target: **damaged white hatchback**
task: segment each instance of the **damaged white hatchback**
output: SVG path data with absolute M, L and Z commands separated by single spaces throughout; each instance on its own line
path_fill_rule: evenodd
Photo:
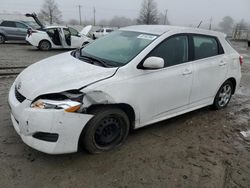
M 130 129 L 135 129 L 179 115 L 212 104 L 216 110 L 226 107 L 239 85 L 241 77 L 241 70 L 242 58 L 230 45 L 226 40 L 224 34 L 200 29 L 163 26 L 131 26 L 116 31 L 98 40 L 83 48 L 45 59 L 28 67 L 16 79 L 9 92 L 9 102 L 11 109 L 11 118 L 15 129 L 25 143 L 31 147 L 43 152 L 51 154 L 58 154 L 76 152 L 81 146 L 91 153 L 98 153 L 112 149 L 119 146 L 125 141 Z

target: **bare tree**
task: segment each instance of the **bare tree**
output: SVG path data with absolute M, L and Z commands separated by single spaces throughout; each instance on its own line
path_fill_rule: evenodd
M 114 27 L 118 27 L 118 28 L 127 26 L 132 25 L 134 25 L 135 24 L 133 20 L 129 18 L 117 16 L 113 17 L 109 22 L 109 26 Z
M 223 32 L 227 33 L 231 33 L 232 31 L 233 26 L 234 22 L 234 20 L 229 16 L 224 17 L 223 19 L 219 24 L 219 26 Z
M 54 23 L 61 23 L 62 21 L 62 16 L 61 12 L 58 7 L 57 3 L 53 0 L 45 0 L 41 10 L 38 16 L 39 16 L 39 18 L 46 22 L 49 22 L 50 24 L 50 25 Z
M 159 24 L 164 25 L 170 25 L 170 22 L 167 15 L 167 11 L 163 14 L 164 13 L 160 13 L 158 17 L 159 17 Z
M 155 1 L 153 0 L 143 0 L 143 1 L 139 16 L 137 20 L 137 23 L 140 24 L 158 24 L 159 20 L 158 15 L 157 5 Z

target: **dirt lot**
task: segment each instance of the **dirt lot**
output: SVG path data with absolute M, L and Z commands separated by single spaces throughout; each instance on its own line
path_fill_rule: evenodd
M 246 43 L 233 43 L 235 48 L 245 56 L 245 63 L 242 68 L 243 77 L 240 89 L 226 109 L 219 111 L 215 111 L 205 108 L 159 123 L 132 132 L 123 146 L 117 150 L 98 155 L 90 155 L 84 152 L 80 152 L 73 154 L 52 156 L 41 153 L 30 148 L 23 143 L 15 131 L 11 124 L 7 99 L 8 90 L 15 77 L 0 78 L 0 187 L 68 187 L 134 187 L 138 188 L 143 187 L 190 187 L 194 188 L 207 187 L 240 187 L 250 188 L 250 143 L 241 138 L 239 134 L 240 131 L 250 129 L 250 50 L 246 50 Z M 29 65 L 41 59 L 64 51 L 41 52 L 28 45 L 5 44 L 0 46 L 0 67 L 8 65 L 16 66 Z

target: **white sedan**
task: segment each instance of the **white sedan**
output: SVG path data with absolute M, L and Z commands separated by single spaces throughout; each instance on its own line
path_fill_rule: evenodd
M 226 40 L 224 34 L 206 30 L 168 26 L 151 26 L 134 26 L 123 28 L 95 41 L 83 48 L 48 58 L 32 65 L 26 69 L 17 77 L 10 90 L 8 99 L 11 109 L 11 118 L 15 129 L 25 143 L 31 147 L 43 152 L 51 154 L 58 154 L 76 152 L 79 145 L 91 153 L 100 153 L 118 147 L 125 141 L 130 129 L 135 129 L 204 107 L 211 105 L 216 109 L 221 109 L 226 107 L 239 85 L 241 77 L 241 66 L 243 59 L 230 45 Z
M 81 47 L 91 42 L 93 40 L 86 36 L 89 30 L 90 31 L 91 30 L 91 26 L 87 26 L 87 27 L 83 29 L 83 31 L 79 33 L 78 31 L 70 27 L 62 26 L 49 26 L 42 29 L 37 30 L 29 29 L 28 30 L 26 38 L 26 41 L 30 44 L 40 49 L 41 50 L 60 49 L 64 48 L 69 49 L 73 49 Z

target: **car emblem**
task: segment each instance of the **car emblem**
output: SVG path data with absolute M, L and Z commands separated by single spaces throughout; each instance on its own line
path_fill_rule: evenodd
M 17 85 L 17 89 L 20 90 L 22 85 L 22 83 L 20 81 Z

